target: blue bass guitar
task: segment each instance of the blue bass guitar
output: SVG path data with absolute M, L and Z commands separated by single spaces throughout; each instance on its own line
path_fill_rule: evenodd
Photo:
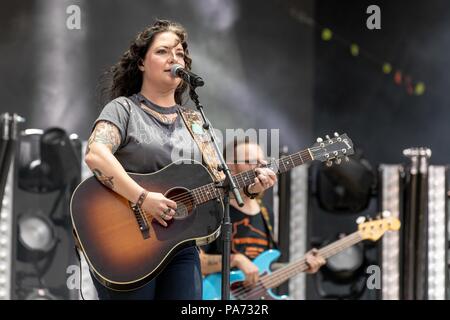
M 290 263 L 271 273 L 270 265 L 280 256 L 279 250 L 267 250 L 255 258 L 253 262 L 258 268 L 260 272 L 260 277 L 258 282 L 251 286 L 244 286 L 245 274 L 239 270 L 230 272 L 230 296 L 232 300 L 277 300 L 288 299 L 285 295 L 281 296 L 274 294 L 271 289 L 276 288 L 290 278 L 308 269 L 305 257 Z M 377 241 L 386 231 L 393 230 L 398 230 L 400 227 L 400 221 L 396 218 L 383 218 L 369 221 L 358 225 L 358 231 L 355 232 L 320 249 L 319 254 L 326 259 L 346 249 L 363 240 Z M 215 273 L 205 277 L 203 281 L 203 300 L 217 300 L 221 298 L 221 273 Z

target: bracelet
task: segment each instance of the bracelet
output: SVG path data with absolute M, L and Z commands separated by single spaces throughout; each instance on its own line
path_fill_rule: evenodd
M 141 207 L 147 196 L 149 192 L 150 191 L 144 190 L 139 197 L 137 203 L 136 201 L 136 206 L 140 208 L 141 208 Z
M 251 193 L 249 190 L 249 184 L 247 187 L 246 185 L 243 189 L 244 194 L 251 199 L 257 198 L 256 197 L 260 194 L 258 193 Z

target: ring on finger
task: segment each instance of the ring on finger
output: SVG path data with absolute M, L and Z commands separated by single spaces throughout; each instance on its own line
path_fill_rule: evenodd
M 165 219 L 167 215 L 166 215 L 164 212 L 160 214 L 160 217 L 163 219 Z

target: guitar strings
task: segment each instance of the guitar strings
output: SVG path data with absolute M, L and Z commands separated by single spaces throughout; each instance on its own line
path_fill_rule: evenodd
M 194 198 L 194 202 L 201 203 L 214 199 L 215 198 L 208 198 L 210 193 L 203 190 L 206 186 L 202 186 L 191 190 L 177 195 L 170 199 L 176 202 L 178 208 L 178 202 L 182 202 L 183 206 L 191 209 L 192 198 Z M 295 164 L 295 157 L 300 159 L 301 163 L 306 163 L 303 159 L 302 155 L 308 159 L 309 157 L 309 150 L 304 150 L 297 153 L 287 156 L 275 161 L 279 162 L 283 159 L 289 157 Z M 242 175 L 249 172 L 254 172 L 250 170 L 236 175 L 234 177 L 239 183 L 239 179 L 242 179 Z M 144 213 L 145 218 L 150 218 L 153 216 L 149 213 L 145 212 Z M 215 199 L 219 196 L 216 188 L 214 188 L 214 194 L 216 195 Z M 196 201 L 196 197 L 202 201 L 203 199 L 207 200 L 202 202 Z M 211 187 L 211 184 L 206 185 Z M 244 181 L 240 181 L 243 183 Z
M 207 195 L 204 190 L 200 190 L 205 187 L 207 186 L 203 186 L 191 190 L 191 191 L 181 193 L 174 197 L 170 199 L 176 202 L 180 201 L 185 205 L 184 201 L 189 200 L 192 198 L 192 194 L 201 197 L 206 197 Z M 296 156 L 300 158 L 303 164 L 304 163 L 302 159 L 301 155 L 295 154 L 292 155 L 288 157 L 291 157 Z M 240 173 L 236 175 L 233 177 L 237 179 L 239 178 L 243 178 L 241 176 L 243 173 Z M 307 154 L 307 151 L 302 151 L 303 153 Z M 246 171 L 245 173 L 249 172 L 250 171 Z M 276 160 L 279 161 L 280 159 Z M 251 169 L 250 172 L 252 172 Z M 210 200 L 212 199 L 207 199 Z
M 190 191 L 181 193 L 170 199 L 176 202 L 178 208 L 178 202 L 182 202 L 183 206 L 188 208 L 190 211 L 195 204 L 194 202 L 203 203 L 208 201 L 214 199 L 214 198 L 210 198 L 210 191 L 205 192 L 205 187 L 210 188 L 212 184 L 202 186 L 194 189 Z M 301 151 L 288 156 L 283 157 L 279 159 L 275 160 L 278 166 L 280 162 L 284 165 L 286 171 L 286 166 L 282 160 L 287 158 L 291 159 L 294 163 L 296 162 L 295 158 L 300 159 L 302 165 L 305 161 L 303 160 L 304 156 L 308 161 L 313 159 L 309 155 L 309 150 L 313 151 L 322 149 L 322 147 L 312 147 L 312 148 Z M 242 179 L 243 174 L 248 174 L 248 170 L 247 172 L 237 174 L 233 177 L 239 182 L 239 179 Z M 214 190 L 215 199 L 221 195 L 214 187 Z M 151 214 L 144 212 L 145 219 L 152 218 Z M 192 203 L 192 198 L 195 200 Z M 198 198 L 201 201 L 197 201 Z M 243 180 L 240 182 L 244 182 Z

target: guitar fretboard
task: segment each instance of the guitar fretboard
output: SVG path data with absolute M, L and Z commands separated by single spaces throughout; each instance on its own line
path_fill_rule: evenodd
M 269 289 L 277 287 L 290 278 L 300 273 L 305 271 L 310 267 L 306 264 L 306 260 L 304 257 L 283 267 L 268 275 L 264 276 L 260 279 L 265 288 Z M 319 254 L 325 259 L 326 259 L 346 249 L 363 240 L 359 232 L 357 231 L 324 247 L 319 250 Z
M 278 174 L 286 172 L 296 167 L 312 160 L 311 153 L 308 149 L 283 157 L 268 164 L 267 167 L 271 169 Z M 224 195 L 224 192 L 222 188 L 218 188 L 213 182 L 209 184 L 190 190 L 194 197 L 196 204 L 201 204 Z M 233 179 L 239 189 L 241 189 L 253 183 L 256 175 L 254 170 L 244 171 L 233 176 Z

